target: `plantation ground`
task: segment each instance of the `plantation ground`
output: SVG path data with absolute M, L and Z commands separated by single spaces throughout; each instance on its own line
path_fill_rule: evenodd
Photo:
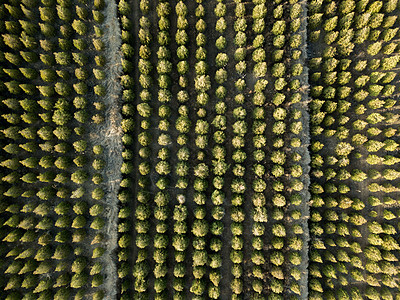
M 0 115 L 0 192 L 0 277 L 1 299 L 362 299 L 399 299 L 399 157 L 399 22 L 400 3 L 396 0 L 276 1 L 96 0 L 8 0 L 0 4 Z
M 184 290 L 180 293 L 174 290 L 171 286 L 167 288 L 168 292 L 177 296 L 181 295 L 185 297 L 189 292 L 193 293 L 193 284 L 197 284 L 195 278 L 203 280 L 205 285 L 212 291 L 217 288 L 219 296 L 227 299 L 235 296 L 238 291 L 235 287 L 235 293 L 232 293 L 231 282 L 243 282 L 243 295 L 250 297 L 253 293 L 253 285 L 255 281 L 263 287 L 263 293 L 270 293 L 268 286 L 273 278 L 270 274 L 271 267 L 268 262 L 268 258 L 273 252 L 273 247 L 267 242 L 265 242 L 265 246 L 254 252 L 252 244 L 252 240 L 254 236 L 251 229 L 255 224 L 252 218 L 254 207 L 252 203 L 252 197 L 254 197 L 252 190 L 252 183 L 258 177 L 254 175 L 252 168 L 256 162 L 252 156 L 254 151 L 258 149 L 253 146 L 252 138 L 253 140 L 254 134 L 250 132 L 254 122 L 252 112 L 255 106 L 252 102 L 254 92 L 258 96 L 262 95 L 257 91 L 254 91 L 254 86 L 262 84 L 261 77 L 265 77 L 268 82 L 266 87 L 262 88 L 267 96 L 265 100 L 261 100 L 262 105 L 261 110 L 265 113 L 263 120 L 273 119 L 272 114 L 275 107 L 271 101 L 274 95 L 274 89 L 273 85 L 274 79 L 268 71 L 254 76 L 253 70 L 258 60 L 253 61 L 252 56 L 253 50 L 260 46 L 252 47 L 252 41 L 256 39 L 257 34 L 251 31 L 251 19 L 252 11 L 257 9 L 254 4 L 248 3 L 241 4 L 245 10 L 242 20 L 249 22 L 249 29 L 244 32 L 248 41 L 243 44 L 238 44 L 246 47 L 240 47 L 233 42 L 237 33 L 234 26 L 236 20 L 234 7 L 235 3 L 224 3 L 228 9 L 223 18 L 227 22 L 226 29 L 222 34 L 215 29 L 214 25 L 217 19 L 213 13 L 217 3 L 208 2 L 204 4 L 204 21 L 207 25 L 206 37 L 208 42 L 200 49 L 204 49 L 206 53 L 206 58 L 204 62 L 207 66 L 207 73 L 210 77 L 209 100 L 206 104 L 200 104 L 194 101 L 198 95 L 198 91 L 195 87 L 196 76 L 199 74 L 195 67 L 198 62 L 198 57 L 196 57 L 196 52 L 199 48 L 195 41 L 199 33 L 196 29 L 196 24 L 200 20 L 195 17 L 195 11 L 201 5 L 194 3 L 187 3 L 187 19 L 188 25 L 186 31 L 188 37 L 187 47 L 189 55 L 186 60 L 189 66 L 188 70 L 184 75 L 188 82 L 188 86 L 184 86 L 177 84 L 182 77 L 174 67 L 168 74 L 171 79 L 170 91 L 172 92 L 172 100 L 167 102 L 171 110 L 171 115 L 167 118 L 171 126 L 168 132 L 172 142 L 166 146 L 172 155 L 167 159 L 172 168 L 168 175 L 169 183 L 165 191 L 162 188 L 161 191 L 169 196 L 169 204 L 167 204 L 171 213 L 177 204 L 176 198 L 179 194 L 183 194 L 186 200 L 185 205 L 188 209 L 188 214 L 186 222 L 189 229 L 187 236 L 189 241 L 195 241 L 197 239 L 192 234 L 195 222 L 199 217 L 195 215 L 199 207 L 194 198 L 200 194 L 193 188 L 193 184 L 196 180 L 196 167 L 205 164 L 209 170 L 205 176 L 203 181 L 209 184 L 202 195 L 209 199 L 213 193 L 220 191 L 225 195 L 222 204 L 217 205 L 213 204 L 210 200 L 206 200 L 200 207 L 204 205 L 205 211 L 205 216 L 200 219 L 205 218 L 206 222 L 211 224 L 214 220 L 212 213 L 216 206 L 224 211 L 224 216 L 221 220 L 223 231 L 216 236 L 211 234 L 207 234 L 204 240 L 206 250 L 210 246 L 211 238 L 214 236 L 218 238 L 224 245 L 221 250 L 212 255 L 219 255 L 222 264 L 214 270 L 215 267 L 208 268 L 205 274 L 198 278 L 199 275 L 193 275 L 198 273 L 199 267 L 193 267 L 191 259 L 186 260 L 184 278 L 187 278 Z M 200 133 L 195 130 L 190 130 L 187 134 L 187 140 L 186 144 L 191 158 L 188 162 L 189 173 L 185 179 L 188 181 L 187 187 L 181 188 L 174 186 L 180 179 L 173 171 L 175 165 L 179 162 L 179 158 L 174 155 L 182 148 L 182 144 L 174 142 L 178 140 L 179 132 L 173 127 L 180 114 L 179 111 L 183 107 L 188 110 L 188 116 L 191 121 L 193 127 L 203 121 L 210 124 L 210 128 L 204 136 L 209 144 L 204 148 L 199 143 L 197 139 Z M 232 145 L 232 139 L 238 138 L 237 128 L 235 132 L 234 126 L 241 126 L 236 120 L 234 109 L 241 109 L 248 113 L 244 117 L 244 121 L 247 125 L 248 131 L 244 129 L 244 142 L 247 146 L 244 147 L 244 152 L 248 158 L 238 165 L 233 156 L 235 149 Z M 273 140 L 276 136 L 269 127 L 265 133 L 266 142 L 262 149 L 266 151 L 267 157 L 262 160 L 267 171 L 261 180 L 266 183 L 266 190 L 262 188 L 266 195 L 270 194 L 269 188 L 274 182 L 275 177 L 271 175 L 270 170 L 274 165 L 269 159 L 267 153 L 274 149 Z M 149 121 L 152 125 L 149 126 L 150 136 L 154 138 L 154 141 L 150 143 L 149 148 L 152 155 L 157 155 L 161 149 L 167 149 L 155 141 L 163 132 L 156 128 L 160 124 L 157 114 L 160 104 L 155 100 L 149 103 L 155 114 L 150 116 Z M 150 74 L 153 83 L 147 90 L 153 95 L 157 95 L 160 89 L 157 89 L 157 71 L 156 67 L 160 61 L 156 56 L 157 51 L 161 51 L 156 39 L 153 38 L 150 44 L 150 50 L 152 54 L 149 59 L 150 64 L 154 66 Z M 229 60 L 222 70 L 227 70 L 228 78 L 224 80 L 223 87 L 227 90 L 222 102 L 214 93 L 222 83 L 218 79 L 213 78 L 217 71 L 222 69 L 218 66 L 217 56 L 222 53 L 226 53 Z M 220 144 L 226 152 L 226 158 L 222 160 L 229 166 L 224 172 L 224 176 L 220 177 L 212 173 L 212 162 L 215 158 L 212 150 Z M 271 44 L 274 36 L 269 33 L 273 25 L 273 21 L 266 21 L 261 32 L 265 38 L 263 51 L 268 55 L 264 58 L 268 70 L 274 65 L 270 56 L 274 48 Z M 168 45 L 171 55 L 168 57 L 173 65 L 177 65 L 180 60 L 175 54 L 176 50 L 179 46 L 173 38 L 177 30 L 177 18 L 173 8 L 169 17 L 170 23 L 169 32 L 171 36 L 171 41 Z M 301 240 L 306 242 L 308 229 L 306 223 L 308 212 L 306 204 L 308 200 L 307 192 L 305 191 L 299 194 L 301 202 L 296 204 L 302 217 L 298 220 L 293 222 L 300 224 L 303 232 L 300 237 Z M 145 15 L 149 20 L 151 24 L 157 24 L 158 18 L 157 16 L 156 3 L 149 3 L 150 7 L 148 13 L 142 15 L 139 13 L 138 6 L 133 3 L 132 11 L 126 16 L 133 16 L 131 20 L 140 20 Z M 299 154 L 302 158 L 302 163 L 299 167 L 305 170 L 302 179 L 307 186 L 308 154 L 305 147 L 308 143 L 308 134 L 299 134 L 300 142 L 304 143 L 303 147 L 297 149 Z M 213 108 L 220 103 L 224 103 L 226 107 L 223 116 L 227 122 L 223 127 L 225 137 L 222 142 L 216 142 L 216 140 L 212 137 L 221 132 L 221 127 L 214 125 L 216 121 L 221 115 Z M 261 233 L 265 241 L 269 241 L 275 236 L 271 231 L 273 224 L 277 223 L 282 224 L 282 222 L 274 221 L 273 210 L 262 212 L 264 215 L 261 222 L 266 222 L 268 218 L 265 234 Z M 160 188 L 157 183 L 161 176 L 156 171 L 152 171 L 149 175 L 149 185 L 145 187 L 146 192 L 153 196 L 160 192 Z M 238 62 L 233 58 L 237 48 L 246 49 L 247 53 L 243 60 L 247 63 L 245 70 L 238 74 L 235 67 Z M 173 280 L 174 276 L 173 261 L 174 254 L 172 244 L 167 247 L 167 259 L 165 263 L 168 267 L 168 272 L 164 275 L 166 280 Z M 254 279 L 253 271 L 255 258 L 252 259 L 252 253 L 259 255 L 262 260 L 266 259 L 265 263 L 261 263 L 262 271 L 265 275 L 258 279 Z M 289 110 L 296 110 L 303 114 L 300 117 L 303 121 L 308 119 L 307 112 L 305 104 L 306 98 L 299 103 L 293 105 Z M 243 196 L 232 190 L 231 185 L 239 178 L 248 191 Z M 173 99 L 181 90 L 186 91 L 190 100 L 186 106 Z M 131 45 L 135 48 L 133 57 L 138 57 L 140 47 L 142 47 L 140 39 L 134 33 Z M 157 283 L 153 276 L 149 274 L 148 282 L 150 299 L 159 294 L 157 286 L 155 295 L 152 286 Z M 301 246 L 301 260 L 303 261 L 300 266 L 302 274 L 306 274 L 307 256 L 307 252 L 303 251 Z M 134 264 L 138 254 L 136 245 L 138 234 L 133 232 L 132 245 L 134 254 L 132 263 Z M 216 272 L 221 275 L 221 280 L 217 284 L 209 282 L 209 272 Z M 293 221 L 289 216 L 290 208 L 286 213 L 287 217 L 274 217 L 278 220 L 285 220 L 288 231 Z M 169 229 L 166 234 L 170 240 L 174 238 L 173 227 L 174 225 L 172 221 L 166 221 Z M 245 91 L 241 92 L 235 88 L 235 81 L 242 80 L 246 83 Z M 226 46 L 223 48 L 218 48 L 215 44 L 217 40 L 221 36 L 226 38 Z M 189 242 L 189 246 L 185 251 L 186 257 L 191 257 L 196 251 L 195 245 L 191 246 Z M 236 234 L 236 230 L 232 235 L 232 226 L 240 224 L 243 222 L 243 233 Z M 303 37 L 302 48 L 304 52 L 305 36 L 305 26 L 304 19 L 300 19 L 301 29 Z M 149 34 L 153 37 L 156 37 L 160 30 L 155 26 L 150 25 Z M 141 71 L 140 67 L 131 75 L 136 82 L 140 82 Z M 265 15 L 261 15 L 264 21 L 273 19 L 273 11 L 268 9 Z M 243 245 L 239 248 L 235 245 L 232 252 L 231 243 L 232 238 L 239 239 Z M 243 275 L 232 274 L 231 267 L 238 267 L 243 268 Z M 151 236 L 155 235 L 156 230 L 153 226 L 157 225 L 158 221 L 154 220 L 151 224 L 149 234 Z M 243 105 L 236 103 L 235 97 L 240 94 L 244 96 L 245 100 Z M 304 279 L 300 278 L 301 282 L 300 294 L 306 294 L 306 288 Z M 243 259 L 232 263 L 232 255 L 238 254 L 243 255 Z M 140 84 L 134 87 L 135 95 L 140 95 L 142 90 Z M 141 25 L 136 23 L 132 24 L 135 33 L 141 31 Z M 214 183 L 216 178 L 223 181 L 223 188 L 217 187 Z M 244 175 L 239 175 L 238 171 L 234 171 L 234 165 L 245 170 Z M 150 269 L 154 269 L 157 264 L 150 257 L 149 261 Z M 143 122 L 140 113 L 136 117 L 136 124 Z M 246 217 L 242 220 L 237 218 L 234 212 L 242 214 Z M 140 153 L 141 145 L 136 143 L 135 153 Z M 156 168 L 157 160 L 149 160 L 149 164 Z M 273 208 L 272 202 L 266 201 L 265 208 Z M 139 136 L 143 129 L 138 126 L 135 134 Z M 300 55 L 299 61 L 305 62 L 305 53 Z M 148 247 L 150 252 L 157 251 L 150 243 Z M 290 144 L 289 135 L 286 141 L 279 139 L 278 143 L 281 142 Z M 304 78 L 300 77 L 302 86 L 306 83 L 306 74 Z M 233 197 L 238 197 L 242 199 L 237 205 Z M 135 168 L 139 167 L 140 161 L 134 162 Z M 285 212 L 279 209 L 274 212 L 280 214 Z M 139 187 L 133 190 L 140 191 L 140 183 L 136 181 Z M 178 3 L 170 3 L 172 8 Z M 135 180 L 140 180 L 140 176 L 135 176 Z M 137 98 L 137 104 L 141 103 L 140 98 Z M 284 94 L 291 95 L 289 90 Z M 134 210 L 137 206 L 133 204 L 132 209 Z M 290 60 L 290 50 L 287 55 Z M 289 144 L 289 148 L 284 151 L 291 151 Z M 138 63 L 139 58 L 133 62 Z M 290 33 L 286 36 L 290 39 Z M 199 152 L 202 157 L 199 160 Z M 157 279 L 159 275 L 154 274 Z M 257 224 L 262 224 L 257 220 Z M 180 13 L 177 9 L 176 14 Z M 303 248 L 306 249 L 306 243 Z M 289 189 L 286 193 L 290 193 Z M 302 99 L 301 92 L 300 99 Z M 304 14 L 298 16 L 304 16 Z

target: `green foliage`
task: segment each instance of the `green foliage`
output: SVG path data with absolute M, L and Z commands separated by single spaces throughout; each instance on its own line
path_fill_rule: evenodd
M 193 224 L 193 226 L 192 233 L 197 237 L 203 237 L 207 234 L 208 230 L 208 223 L 204 220 L 195 220 Z
M 190 129 L 191 123 L 188 117 L 186 116 L 182 116 L 178 118 L 176 122 L 176 128 L 179 132 L 184 133 L 188 133 Z

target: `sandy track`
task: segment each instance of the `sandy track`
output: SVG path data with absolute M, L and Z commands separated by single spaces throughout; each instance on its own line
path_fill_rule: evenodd
M 106 223 L 105 230 L 108 239 L 106 245 L 106 250 L 102 258 L 104 268 L 103 272 L 105 276 L 103 287 L 105 291 L 105 295 L 104 299 L 116 299 L 117 291 L 117 259 L 115 251 L 117 247 L 118 235 L 117 225 L 118 223 L 118 192 L 122 175 L 120 171 L 123 159 L 121 154 L 123 149 L 121 137 L 122 136 L 121 123 L 122 117 L 120 112 L 121 104 L 120 98 L 121 86 L 119 80 L 122 73 L 120 48 L 121 44 L 121 33 L 117 16 L 117 6 L 115 1 L 108 0 L 104 9 L 105 21 L 103 24 L 104 35 L 103 40 L 106 46 L 105 55 L 108 60 L 105 70 L 106 78 L 103 83 L 105 85 L 107 93 L 102 99 L 106 107 L 105 117 L 105 121 L 102 126 L 98 126 L 95 134 L 96 138 L 95 145 L 102 145 L 104 149 L 104 159 L 107 163 L 103 173 L 105 185 L 104 189 L 106 193 L 104 203 L 106 207 L 105 214 Z
M 310 239 L 308 223 L 310 215 L 310 207 L 309 209 L 310 195 L 309 189 L 310 181 L 310 155 L 308 147 L 311 141 L 309 123 L 310 125 L 310 118 L 308 108 L 309 97 L 308 96 L 309 85 L 308 78 L 308 69 L 307 66 L 304 70 L 303 75 L 299 78 L 302 86 L 302 101 L 297 104 L 296 108 L 302 111 L 302 118 L 303 130 L 300 137 L 302 144 L 301 150 L 299 152 L 302 157 L 302 166 L 304 174 L 301 179 L 304 185 L 304 188 L 301 194 L 303 200 L 300 206 L 301 213 L 303 217 L 302 224 L 304 232 L 303 239 L 304 244 L 301 255 L 302 255 L 302 263 L 300 267 L 302 274 L 301 278 L 299 282 L 301 289 L 301 294 L 300 299 L 308 299 L 308 276 L 309 254 L 309 246 L 308 246 Z M 302 10 L 300 31 L 303 39 L 303 43 L 300 50 L 302 51 L 301 61 L 306 65 L 307 57 L 307 14 L 308 16 L 307 7 L 307 2 L 302 0 L 301 4 Z

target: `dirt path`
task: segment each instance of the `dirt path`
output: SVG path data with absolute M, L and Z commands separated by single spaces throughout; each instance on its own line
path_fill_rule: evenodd
M 122 178 L 120 170 L 122 163 L 122 158 L 121 153 L 123 148 L 121 138 L 122 130 L 121 130 L 120 97 L 121 87 L 119 81 L 119 77 L 122 72 L 121 65 L 121 54 L 119 50 L 121 45 L 120 29 L 117 17 L 117 6 L 115 1 L 107 1 L 107 5 L 104 12 L 106 18 L 103 26 L 104 32 L 103 40 L 107 46 L 105 52 L 108 62 L 105 70 L 106 76 L 104 82 L 107 91 L 106 96 L 102 99 L 107 108 L 105 114 L 105 122 L 101 127 L 97 127 L 95 134 L 99 137 L 94 144 L 103 146 L 106 165 L 104 173 L 106 185 L 105 189 L 106 193 L 104 201 L 106 205 L 105 216 L 107 222 L 105 228 L 108 239 L 106 246 L 106 250 L 102 258 L 105 276 L 104 289 L 106 292 L 105 299 L 115 299 L 117 294 L 117 259 L 115 251 L 117 247 L 118 232 L 117 228 L 118 220 L 118 192 L 121 179 Z
M 302 274 L 301 278 L 299 282 L 301 293 L 300 299 L 308 300 L 308 276 L 309 254 L 309 248 L 308 244 L 310 240 L 308 222 L 310 215 L 310 211 L 309 207 L 310 197 L 309 187 L 310 183 L 310 154 L 308 148 L 311 141 L 309 124 L 310 118 L 308 108 L 309 99 L 308 92 L 309 88 L 308 75 L 308 68 L 305 67 L 302 76 L 299 77 L 302 89 L 302 100 L 293 107 L 295 109 L 299 109 L 302 113 L 301 121 L 303 125 L 303 130 L 299 137 L 301 140 L 302 147 L 298 151 L 302 158 L 300 163 L 303 170 L 303 176 L 300 178 L 304 185 L 304 189 L 301 193 L 302 201 L 299 208 L 302 216 L 301 223 L 304 233 L 302 237 L 304 244 L 301 252 L 302 260 L 300 267 Z M 301 25 L 299 31 L 302 37 L 303 41 L 301 48 L 302 54 L 300 60 L 304 66 L 306 65 L 307 57 L 307 1 L 302 1 L 301 3 L 302 13 L 300 17 L 301 19 Z

